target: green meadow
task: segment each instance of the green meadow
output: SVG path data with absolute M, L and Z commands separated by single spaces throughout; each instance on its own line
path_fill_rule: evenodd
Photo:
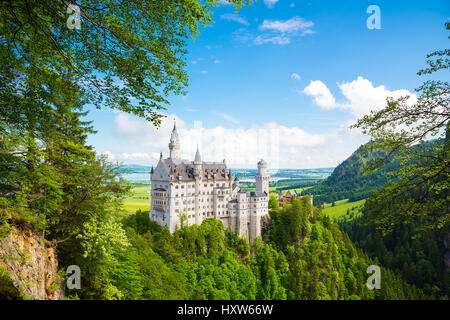
M 321 210 L 325 213 L 334 219 L 340 219 L 346 217 L 348 220 L 360 214 L 363 205 L 365 201 L 365 199 L 358 201 L 353 202 L 349 202 L 349 199 L 345 199 L 343 200 L 335 201 L 335 207 L 330 203 L 326 204 L 324 209 Z
M 135 213 L 139 208 L 143 211 L 150 211 L 150 204 L 151 194 L 150 196 L 151 185 L 148 183 L 132 183 L 132 189 L 129 196 L 124 199 L 123 204 L 123 209 L 128 213 Z

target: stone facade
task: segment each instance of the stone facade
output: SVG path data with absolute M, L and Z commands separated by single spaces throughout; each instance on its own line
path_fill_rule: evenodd
M 237 230 L 240 236 L 245 237 L 252 243 L 254 238 L 261 235 L 261 220 L 268 214 L 269 180 L 270 176 L 266 173 L 267 163 L 263 160 L 258 162 L 258 172 L 255 176 L 256 192 L 246 192 L 240 189 L 238 178 L 232 180 L 231 172 L 227 167 L 226 162 L 202 162 L 198 147 L 194 161 L 180 159 L 179 155 L 180 145 L 176 125 L 174 125 L 169 145 L 170 157 L 163 160 L 162 153 L 156 168 L 151 171 L 151 186 L 152 184 L 150 219 L 163 226 L 167 226 L 172 233 L 181 226 L 181 218 L 185 216 L 187 225 L 201 224 L 204 219 L 214 218 L 223 222 L 226 227 L 233 231 Z

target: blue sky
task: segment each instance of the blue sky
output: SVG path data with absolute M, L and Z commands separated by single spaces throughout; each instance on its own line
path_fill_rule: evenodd
M 417 76 L 416 72 L 425 65 L 425 57 L 427 53 L 448 47 L 448 33 L 443 26 L 450 16 L 450 1 L 317 1 L 261 0 L 237 12 L 229 5 L 223 4 L 214 10 L 214 24 L 202 29 L 200 35 L 189 43 L 186 60 L 189 77 L 188 96 L 171 96 L 167 112 L 168 118 L 158 130 L 142 119 L 108 110 L 92 110 L 89 115 L 99 133 L 90 137 L 89 142 L 101 153 L 106 153 L 114 161 L 152 165 L 156 164 L 160 152 L 167 156 L 170 131 L 176 118 L 181 140 L 181 152 L 184 158 L 193 159 L 197 143 L 205 161 L 218 161 L 226 158 L 230 168 L 254 168 L 259 158 L 266 158 L 271 168 L 312 168 L 336 166 L 369 138 L 355 130 L 349 131 L 347 126 L 372 109 L 383 107 L 386 96 L 411 94 L 414 101 L 414 90 L 425 78 Z M 380 9 L 381 29 L 368 29 L 366 22 L 371 15 L 365 12 L 370 5 L 377 5 Z M 449 71 L 436 74 L 442 79 L 449 79 Z

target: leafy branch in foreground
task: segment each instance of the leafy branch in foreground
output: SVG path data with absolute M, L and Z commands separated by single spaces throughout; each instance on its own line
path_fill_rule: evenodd
M 73 81 L 85 89 L 84 98 L 98 108 L 105 106 L 144 117 L 155 125 L 159 125 L 162 115 L 157 111 L 164 110 L 169 103 L 167 99 L 168 95 L 182 93 L 188 82 L 185 59 L 187 40 L 198 35 L 200 27 L 212 22 L 212 8 L 219 5 L 219 0 L 150 0 L 128 1 L 110 0 L 100 1 L 88 0 L 67 2 L 63 0 L 17 0 L 0 2 L 0 42 L 1 72 L 8 77 L 9 92 L 14 93 L 18 83 L 23 82 L 23 75 L 32 76 L 39 79 L 43 89 L 52 89 L 59 76 L 68 70 L 73 76 Z M 69 29 L 67 25 L 69 4 L 80 7 L 81 29 Z M 229 0 L 236 10 L 253 1 L 249 0 Z
M 417 102 L 408 96 L 397 99 L 387 98 L 387 107 L 378 111 L 374 111 L 360 119 L 352 128 L 361 128 L 362 132 L 371 136 L 375 146 L 381 149 L 388 150 L 385 157 L 372 162 L 368 167 L 368 171 L 379 169 L 391 155 L 396 154 L 401 158 L 401 167 L 391 174 L 396 175 L 399 179 L 373 195 L 365 204 L 366 222 L 374 222 L 381 229 L 386 232 L 390 232 L 396 224 L 403 223 L 420 222 L 420 226 L 417 231 L 419 235 L 430 229 L 441 228 L 450 221 L 450 216 L 448 212 L 449 197 L 450 151 L 450 89 L 448 81 L 428 80 L 415 90 L 418 94 Z M 446 49 L 434 52 L 428 55 L 428 67 L 419 71 L 417 75 L 429 75 L 450 68 L 450 50 Z M 446 29 L 450 31 L 450 23 L 446 23 Z

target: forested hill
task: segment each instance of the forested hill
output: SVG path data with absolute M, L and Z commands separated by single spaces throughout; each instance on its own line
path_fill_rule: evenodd
M 320 204 L 348 198 L 352 201 L 360 200 L 369 196 L 371 192 L 380 188 L 393 177 L 387 174 L 397 169 L 400 165 L 400 160 L 393 157 L 389 158 L 383 168 L 371 173 L 363 173 L 361 172 L 367 165 L 371 161 L 382 157 L 386 155 L 386 151 L 375 150 L 371 149 L 366 153 L 362 153 L 364 146 L 360 146 L 352 155 L 335 168 L 332 174 L 325 180 L 309 189 L 303 192 L 314 194 L 314 205 Z

